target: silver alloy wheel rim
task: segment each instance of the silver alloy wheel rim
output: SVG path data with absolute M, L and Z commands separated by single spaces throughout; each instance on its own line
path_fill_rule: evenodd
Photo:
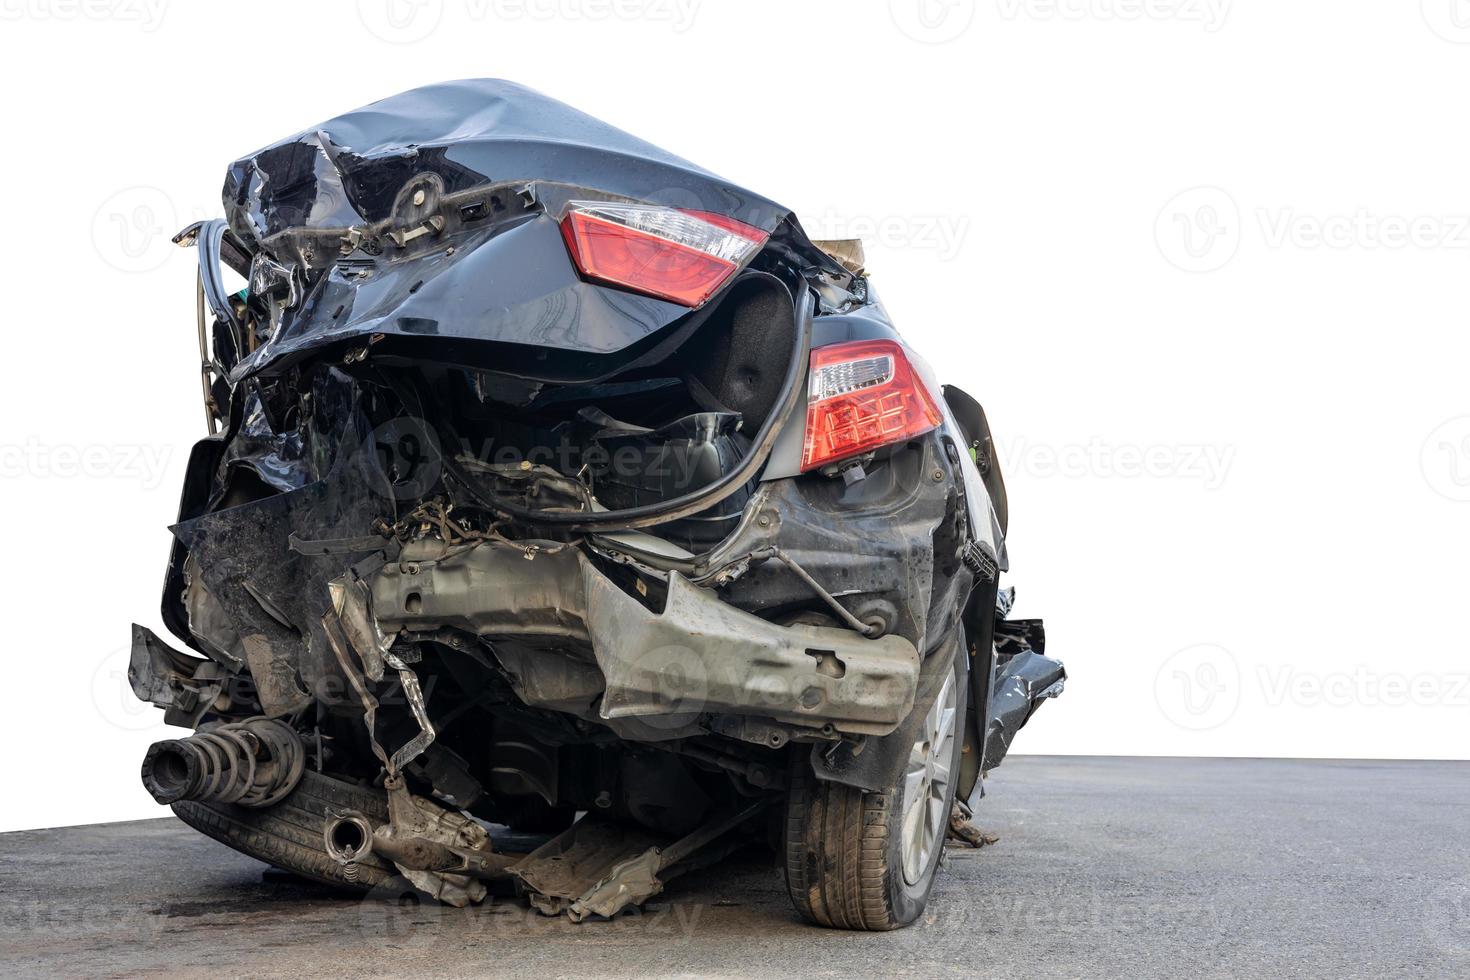
M 918 740 L 911 749 L 904 784 L 904 810 L 901 823 L 901 849 L 903 877 L 908 885 L 913 886 L 920 882 L 936 847 L 941 846 L 947 831 L 947 815 L 945 808 L 951 777 L 950 769 L 956 728 L 956 693 L 954 675 L 950 674 L 927 714 Z

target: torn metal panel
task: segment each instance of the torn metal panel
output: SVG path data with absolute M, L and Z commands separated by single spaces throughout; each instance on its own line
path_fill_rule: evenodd
M 278 717 L 296 713 L 312 703 L 312 695 L 302 688 L 291 651 L 273 645 L 272 638 L 264 634 L 251 633 L 241 636 L 246 665 L 255 684 L 263 713 L 270 717 Z
M 226 671 L 217 663 L 197 659 L 173 650 L 147 628 L 133 624 L 128 679 L 136 697 L 164 709 L 166 724 L 188 727 L 196 727 L 204 714 L 216 706 L 227 679 Z
M 992 698 L 983 769 L 988 771 L 1001 763 L 1016 735 L 1045 700 L 1059 696 L 1065 687 L 1066 672 L 1062 662 L 1044 656 L 1045 639 L 1040 620 L 1004 621 L 996 626 L 997 665 Z
M 579 822 L 529 855 L 512 869 L 512 874 L 523 883 L 533 906 L 547 915 L 561 914 L 600 883 L 613 868 L 667 842 L 667 838 L 590 817 Z
M 391 777 L 387 782 L 389 822 L 375 831 L 375 837 L 390 840 L 425 840 L 453 848 L 479 852 L 488 856 L 492 850 L 489 836 L 485 829 L 471 819 L 438 806 L 430 801 L 409 793 L 400 777 Z M 421 869 L 399 865 L 400 870 L 419 888 L 446 904 L 459 908 L 480 901 L 486 896 L 486 885 L 475 877 L 450 871 Z
M 389 760 L 387 770 L 391 777 L 401 772 L 406 765 L 419 757 L 435 741 L 436 733 L 427 713 L 425 698 L 416 674 L 405 663 L 391 652 L 384 656 L 388 664 L 397 672 L 405 698 L 419 730 L 417 734 L 397 750 Z
M 583 820 L 512 867 L 510 872 L 522 882 L 534 907 L 548 915 L 564 913 L 577 923 L 593 916 L 610 918 L 631 905 L 641 904 L 661 892 L 668 880 L 685 871 L 701 856 L 708 861 L 710 846 L 722 841 L 728 850 L 742 839 L 734 832 L 762 812 L 770 804 L 758 800 L 711 819 L 684 836 L 671 840 L 633 831 L 593 818 Z
M 286 715 L 302 709 L 315 697 L 342 698 L 347 688 L 319 623 L 332 604 L 326 583 L 340 575 L 346 564 L 374 553 L 365 547 L 350 554 L 304 555 L 291 547 L 292 537 L 309 539 L 338 538 L 364 540 L 386 550 L 391 543 L 371 529 L 393 513 L 394 500 L 356 477 L 345 460 L 330 478 L 296 490 L 218 510 L 174 526 L 173 530 L 218 608 L 238 636 L 243 655 L 271 715 Z
M 948 485 L 952 468 L 938 443 L 928 441 L 895 453 L 863 480 L 850 486 L 840 479 L 764 481 L 748 506 L 746 519 L 735 533 L 710 552 L 690 573 L 697 583 L 719 587 L 734 606 L 754 610 L 789 606 L 812 594 L 810 588 L 778 561 L 744 561 L 745 557 L 780 548 L 859 619 L 881 623 L 883 633 L 898 634 L 924 652 L 948 631 L 951 606 L 931 601 L 937 578 L 944 585 L 949 578 L 935 571 L 935 535 L 955 506 L 953 494 L 933 492 Z M 854 541 L 861 541 L 864 560 L 854 562 Z
M 919 657 L 912 644 L 898 635 L 869 640 L 852 631 L 805 625 L 778 626 L 736 608 L 672 572 L 668 579 L 664 609 L 656 613 L 615 585 L 579 552 L 540 555 L 529 562 L 521 550 L 490 542 L 463 548 L 441 560 L 388 563 L 371 579 L 372 605 L 381 628 L 388 632 L 462 628 L 481 636 L 548 636 L 588 644 L 606 686 L 599 713 L 605 719 L 687 715 L 711 711 L 727 714 L 758 714 L 820 728 L 879 734 L 890 731 L 909 712 L 918 675 Z
M 851 274 L 808 242 L 786 208 L 558 102 L 511 82 L 479 79 L 443 83 L 400 94 L 328 121 L 244 157 L 231 166 L 223 197 L 232 235 L 258 256 L 251 278 L 255 294 L 269 298 L 267 340 L 232 374 L 236 381 L 326 345 L 377 336 L 504 342 L 583 356 L 560 361 L 584 379 L 588 363 L 616 366 L 629 360 L 626 353 L 688 312 L 677 305 L 581 281 L 567 263 L 560 233 L 548 209 L 572 198 L 635 200 L 722 214 L 777 235 L 813 272 L 841 285 Z M 519 268 L 520 276 L 495 275 L 506 267 Z
M 918 676 L 919 656 L 913 645 L 898 635 L 869 640 L 849 631 L 802 625 L 778 627 L 723 602 L 671 572 L 665 611 L 657 616 L 601 578 L 588 578 L 588 615 L 594 638 L 593 646 L 608 684 L 601 711 L 605 718 L 662 715 L 674 708 L 730 714 L 758 714 L 818 728 L 827 723 L 840 730 L 878 734 L 889 732 L 909 713 Z M 597 642 L 615 636 L 622 642 Z
M 665 867 L 660 848 L 654 847 L 614 865 L 593 885 L 566 909 L 567 915 L 574 921 L 582 921 L 590 916 L 612 917 L 628 906 L 642 903 L 662 891 L 664 884 L 658 874 Z

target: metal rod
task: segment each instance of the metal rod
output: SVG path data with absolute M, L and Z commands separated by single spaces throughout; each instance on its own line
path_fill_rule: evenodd
M 760 800 L 738 811 L 727 819 L 707 824 L 662 850 L 659 855 L 659 870 L 661 871 L 688 857 L 703 847 L 756 815 L 770 805 L 771 800 Z
M 770 554 L 781 561 L 806 584 L 852 628 L 865 636 L 871 637 L 876 634 L 877 628 L 858 620 L 853 614 L 844 607 L 792 558 L 779 548 L 774 546 L 769 549 Z
M 196 317 L 200 362 L 200 374 L 208 434 L 212 435 L 216 434 L 217 428 L 211 384 L 211 362 L 207 345 L 206 306 L 202 270 L 196 274 Z

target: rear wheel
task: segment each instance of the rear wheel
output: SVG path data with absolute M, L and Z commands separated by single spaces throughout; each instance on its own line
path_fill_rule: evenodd
M 798 911 L 808 920 L 826 927 L 859 930 L 888 930 L 909 925 L 922 914 L 931 891 L 947 833 L 963 742 L 959 728 L 965 712 L 967 684 L 958 655 L 932 704 L 915 709 L 925 711 L 921 726 L 901 774 L 885 792 L 867 792 L 850 786 L 817 780 L 804 758 L 796 765 L 788 800 L 785 829 L 787 888 Z

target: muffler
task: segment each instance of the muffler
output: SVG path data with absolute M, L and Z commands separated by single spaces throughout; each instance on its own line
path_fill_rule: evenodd
M 182 739 L 162 740 L 151 745 L 140 768 L 143 785 L 158 803 L 167 805 L 182 801 L 234 804 L 254 809 L 276 805 L 296 787 L 304 771 L 305 753 L 298 734 L 283 722 L 262 717 L 216 727 Z

